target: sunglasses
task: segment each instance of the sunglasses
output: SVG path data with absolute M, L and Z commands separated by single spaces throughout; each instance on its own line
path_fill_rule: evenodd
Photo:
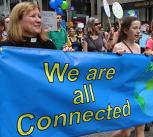
M 57 19 L 62 19 L 62 17 L 57 17 Z
M 97 26 L 101 24 L 101 22 L 97 23 L 93 24 L 96 26 Z

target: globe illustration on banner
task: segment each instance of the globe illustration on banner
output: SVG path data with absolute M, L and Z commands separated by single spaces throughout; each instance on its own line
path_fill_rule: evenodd
M 134 96 L 136 100 L 140 106 L 145 115 L 149 116 L 153 116 L 153 105 L 152 101 L 153 97 L 153 62 L 152 62 L 144 73 L 136 80 L 135 87 L 135 91 Z M 148 81 L 146 83 L 142 82 L 144 81 Z

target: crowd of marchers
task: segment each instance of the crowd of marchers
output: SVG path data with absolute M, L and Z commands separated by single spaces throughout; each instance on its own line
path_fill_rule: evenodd
M 62 17 L 61 15 L 57 15 L 57 30 L 53 31 L 42 27 L 42 23 L 39 5 L 35 4 L 31 2 L 21 2 L 14 7 L 9 15 L 5 17 L 0 16 L 0 46 L 13 46 L 18 47 L 39 48 L 52 49 L 56 50 L 84 52 L 113 52 L 121 55 L 125 53 L 138 54 L 153 55 L 153 30 L 151 25 L 147 24 L 141 24 L 138 18 L 132 16 L 126 17 L 121 21 L 108 26 L 109 29 L 106 31 L 102 28 L 104 28 L 98 18 L 94 17 L 90 17 L 87 23 L 84 28 L 72 26 L 66 29 L 61 25 Z M 136 137 L 145 137 L 144 133 L 145 125 L 139 125 L 138 127 L 132 128 L 117 131 L 113 132 L 112 137 L 126 137 L 130 136 L 132 130 L 136 130 Z

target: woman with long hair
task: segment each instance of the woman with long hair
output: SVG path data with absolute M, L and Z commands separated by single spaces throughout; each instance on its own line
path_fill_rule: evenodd
M 41 18 L 40 11 L 38 5 L 31 2 L 21 2 L 14 7 L 9 16 L 10 20 L 7 32 L 8 34 L 8 36 L 7 41 L 4 42 L 0 44 L 1 46 L 5 45 L 10 46 L 22 47 L 37 48 L 42 48 L 55 49 L 55 47 L 53 43 L 49 40 L 47 35 L 42 28 L 41 22 Z
M 72 27 L 70 27 L 68 31 L 68 35 L 69 33 L 68 38 L 68 46 L 71 47 L 76 51 L 82 51 L 81 40 L 76 34 L 76 32 L 74 28 Z
M 0 41 L 2 41 L 7 40 L 3 37 L 3 33 L 5 30 L 5 24 L 3 16 L 1 14 L 0 19 Z
M 120 42 L 115 45 L 113 51 L 115 53 L 121 54 L 126 53 L 137 54 L 141 54 L 140 47 L 136 42 L 139 38 L 140 32 L 140 26 L 141 24 L 139 20 L 135 17 L 126 17 L 123 21 L 121 26 L 121 30 L 119 36 L 119 38 Z M 117 131 L 113 133 L 112 137 L 129 137 L 131 133 L 132 129 L 131 127 L 130 129 L 126 129 Z M 144 125 L 140 125 L 136 127 L 135 126 L 136 133 L 136 137 L 144 137 Z
M 98 22 L 100 21 L 96 18 L 92 17 L 90 18 L 89 19 L 86 26 L 85 33 L 86 33 L 84 38 L 83 45 L 83 51 L 88 52 L 100 52 L 112 49 L 111 45 L 112 39 L 111 37 L 107 42 L 103 35 L 103 33 L 101 33 L 101 22 Z

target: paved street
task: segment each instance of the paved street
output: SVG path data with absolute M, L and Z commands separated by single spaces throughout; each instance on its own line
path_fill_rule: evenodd
M 111 133 L 99 133 L 95 134 L 84 136 L 82 137 L 110 137 Z M 153 137 L 153 125 L 150 129 L 150 131 L 145 132 L 145 137 Z M 135 137 L 133 135 L 130 137 Z

